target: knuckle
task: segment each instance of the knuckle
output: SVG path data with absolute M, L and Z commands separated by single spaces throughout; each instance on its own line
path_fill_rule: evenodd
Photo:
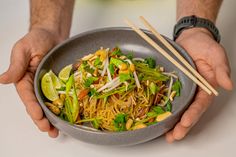
M 34 120 L 42 120 L 43 118 L 43 116 L 41 108 L 37 106 L 38 107 L 34 106 L 36 107 L 27 106 L 26 109 L 27 112 L 30 117 Z
M 43 132 L 48 132 L 50 129 L 50 125 L 47 119 L 45 117 L 45 119 L 37 121 L 35 121 L 36 124 L 39 130 L 41 130 Z

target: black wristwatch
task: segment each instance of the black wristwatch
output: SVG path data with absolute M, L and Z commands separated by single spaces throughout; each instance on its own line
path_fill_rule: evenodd
M 200 27 L 205 28 L 211 32 L 214 38 L 217 42 L 220 42 L 221 37 L 219 31 L 215 25 L 214 24 L 214 23 L 207 19 L 197 17 L 193 15 L 194 16 L 189 16 L 181 18 L 177 23 L 174 28 L 173 35 L 174 40 L 176 40 L 179 35 L 180 35 L 183 30 L 195 27 Z

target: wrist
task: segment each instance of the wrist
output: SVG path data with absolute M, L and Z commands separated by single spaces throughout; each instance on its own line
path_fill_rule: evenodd
M 39 26 L 33 26 L 35 27 L 30 27 L 29 32 L 38 32 L 40 36 L 40 34 L 42 34 L 46 35 L 50 38 L 47 39 L 49 39 L 56 45 L 60 43 L 66 39 L 67 38 L 60 35 L 60 34 L 53 30 L 49 29 L 45 27 Z
M 68 36 L 62 35 L 57 29 L 53 29 L 47 26 L 48 27 L 46 27 L 42 25 L 33 25 L 33 26 L 31 25 L 29 29 L 29 32 L 34 31 L 40 31 L 40 32 L 48 34 L 54 41 L 56 44 L 57 44 L 63 41 L 67 38 L 68 38 Z
M 182 31 L 178 37 L 175 39 L 177 40 L 181 39 L 183 37 L 188 37 L 192 36 L 196 34 L 202 33 L 209 36 L 210 37 L 214 40 L 215 40 L 213 35 L 212 34 L 208 29 L 204 28 L 197 27 L 193 27 L 193 28 L 186 29 Z

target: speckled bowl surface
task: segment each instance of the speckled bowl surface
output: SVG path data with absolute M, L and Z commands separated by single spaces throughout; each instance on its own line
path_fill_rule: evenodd
M 34 82 L 35 94 L 46 116 L 52 124 L 62 132 L 80 140 L 90 143 L 102 145 L 132 145 L 142 143 L 163 135 L 164 133 L 173 128 L 180 118 L 183 113 L 190 104 L 194 96 L 196 88 L 196 84 L 194 83 L 176 67 L 166 59 L 151 46 L 147 43 L 132 30 L 125 27 L 115 27 L 111 28 L 106 28 L 89 31 L 75 36 L 65 41 L 50 51 L 42 60 L 37 69 Z M 165 67 L 165 71 L 176 71 L 182 83 L 181 97 L 176 97 L 172 104 L 173 106 L 172 110 L 173 114 L 163 121 L 157 124 L 146 127 L 146 128 L 133 131 L 115 132 L 94 131 L 78 126 L 72 125 L 54 115 L 44 104 L 45 98 L 42 93 L 40 83 L 42 76 L 51 69 L 57 74 L 63 67 L 74 62 L 78 59 L 100 48 L 101 46 L 105 48 L 112 48 L 116 46 L 119 46 L 123 52 L 133 52 L 135 57 L 154 57 L 157 64 Z M 193 62 L 184 50 L 173 41 L 167 38 L 166 38 L 190 64 L 194 66 Z M 144 32 L 163 47 L 163 46 L 150 32 L 146 31 Z M 171 53 L 167 49 L 167 53 Z

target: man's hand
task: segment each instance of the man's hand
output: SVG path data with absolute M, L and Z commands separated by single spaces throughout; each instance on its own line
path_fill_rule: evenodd
M 177 42 L 179 44 L 187 51 L 194 61 L 196 65 L 198 72 L 211 84 L 215 87 L 220 86 L 227 90 L 232 90 L 233 86 L 232 81 L 230 78 L 230 70 L 229 65 L 225 51 L 223 47 L 214 40 L 210 32 L 203 28 L 191 28 L 193 29 L 186 30 L 178 37 Z M 207 109 L 213 100 L 213 96 L 208 94 L 201 89 L 198 89 L 198 91 L 193 102 L 183 115 L 180 121 L 176 125 L 173 130 L 166 134 L 166 140 L 171 143 L 176 140 L 180 140 L 184 138 L 190 130 L 196 123 Z
M 48 132 L 49 136 L 54 137 L 58 137 L 58 130 L 51 125 L 48 120 L 44 117 L 43 112 L 35 96 L 34 91 L 33 85 L 34 75 L 37 67 L 39 63 L 46 53 L 58 43 L 60 42 L 58 37 L 46 30 L 37 28 L 38 29 L 33 29 L 21 39 L 16 43 L 12 50 L 11 59 L 11 63 L 8 70 L 4 74 L 0 75 L 0 83 L 5 84 L 11 83 L 15 83 L 16 88 L 19 95 L 25 105 L 26 109 L 28 113 L 31 117 L 33 121 L 38 127 L 42 132 Z

